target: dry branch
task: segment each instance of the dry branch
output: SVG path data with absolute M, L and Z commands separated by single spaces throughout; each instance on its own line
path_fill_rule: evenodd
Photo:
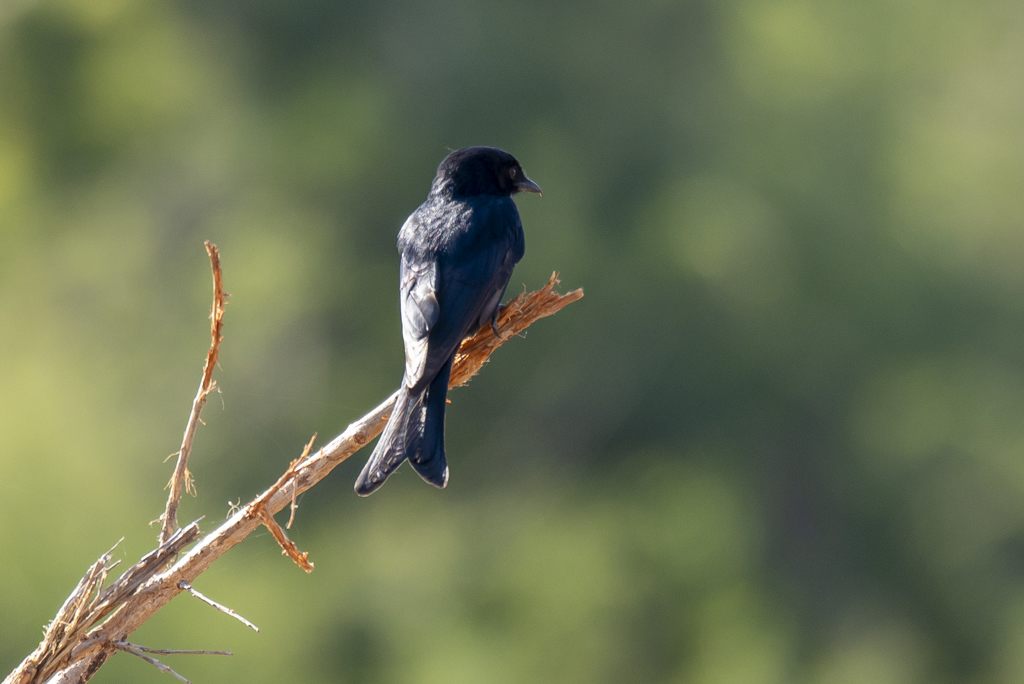
M 200 383 L 187 421 L 180 448 L 177 453 L 176 465 L 169 484 L 169 492 L 165 510 L 161 518 L 161 531 L 158 539 L 161 544 L 171 537 L 177 529 L 177 511 L 183 491 L 194 491 L 192 477 L 188 467 L 189 459 L 195 434 L 201 421 L 200 415 L 207 398 L 214 388 L 213 373 L 217 363 L 222 336 L 222 323 L 225 307 L 225 293 L 223 287 L 219 251 L 215 244 L 205 240 L 204 245 L 211 263 L 213 287 L 213 302 L 210 316 L 211 322 L 211 344 L 205 360 Z
M 229 517 L 172 564 L 171 545 L 179 542 L 193 526 L 183 529 L 121 576 L 98 600 L 82 608 L 79 597 L 95 593 L 106 572 L 109 553 L 95 563 L 57 616 L 65 616 L 69 602 L 73 607 L 75 630 L 70 634 L 59 625 L 47 631 L 47 639 L 4 680 L 4 684 L 26 684 L 44 682 L 51 684 L 79 684 L 88 680 L 127 637 L 179 593 L 187 589 L 196 594 L 190 584 L 220 557 L 293 501 L 296 496 L 314 486 L 341 463 L 376 437 L 382 430 L 396 398 L 395 393 L 314 453 L 293 461 L 273 485 Z M 549 316 L 584 296 L 581 289 L 563 295 L 554 291 L 558 276 L 554 273 L 542 289 L 517 296 L 499 315 L 500 339 L 486 325 L 462 343 L 453 368 L 450 384 L 454 387 L 467 383 L 497 348 L 541 318 Z M 64 633 L 58 652 L 47 641 L 52 631 Z M 146 572 L 136 570 L 145 564 Z

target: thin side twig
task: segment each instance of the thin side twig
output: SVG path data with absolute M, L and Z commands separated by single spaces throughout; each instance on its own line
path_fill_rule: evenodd
M 298 506 L 297 501 L 297 491 L 293 482 L 291 502 L 289 508 L 289 517 L 287 522 L 285 528 L 290 530 L 293 525 Z
M 260 511 L 261 521 L 271 534 L 282 550 L 282 554 L 287 556 L 300 568 L 307 573 L 312 573 L 315 567 L 313 562 L 309 560 L 307 552 L 303 552 L 298 549 L 294 542 L 289 539 L 281 527 L 267 511 L 264 509 Z
M 161 531 L 158 540 L 163 543 L 172 536 L 177 529 L 177 511 L 183 491 L 194 492 L 194 485 L 188 465 L 195 434 L 201 422 L 201 413 L 208 396 L 217 385 L 213 380 L 213 372 L 218 360 L 222 334 L 222 324 L 225 308 L 225 294 L 223 286 L 218 246 L 206 240 L 204 244 L 211 263 L 213 286 L 213 300 L 211 312 L 211 343 L 205 359 L 200 384 L 193 402 L 180 447 L 177 453 L 176 465 L 169 483 L 169 492 L 165 510 L 161 518 Z
M 159 670 L 174 677 L 185 684 L 191 684 L 190 680 L 181 675 L 171 668 L 157 659 L 149 655 L 136 645 L 122 640 L 113 642 L 114 647 L 137 657 L 152 665 Z
M 194 597 L 213 608 L 235 619 L 254 631 L 259 632 L 259 627 L 236 612 L 232 609 L 210 598 L 193 587 L 189 582 L 183 581 L 178 583 L 178 588 L 187 592 Z
M 123 643 L 129 643 L 136 648 L 147 653 L 161 655 L 205 655 L 228 656 L 234 656 L 233 652 L 225 650 L 191 649 L 161 649 L 149 647 L 129 642 Z
M 292 489 L 292 494 L 289 509 L 289 517 L 286 525 L 286 529 L 291 529 L 294 522 L 298 506 L 297 501 L 297 491 L 294 480 L 295 479 L 291 479 Z M 313 444 L 317 436 L 315 432 L 305 446 L 303 451 L 298 459 L 292 461 L 287 472 L 294 474 L 296 465 L 308 457 Z

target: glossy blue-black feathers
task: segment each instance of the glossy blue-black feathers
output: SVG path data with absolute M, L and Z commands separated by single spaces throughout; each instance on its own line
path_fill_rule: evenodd
M 405 371 L 398 399 L 379 442 L 357 480 L 354 490 L 361 495 L 372 494 L 403 461 L 408 459 L 424 480 L 440 488 L 447 485 L 448 470 L 444 447 L 445 402 L 452 360 L 462 339 L 483 324 L 492 324 L 515 265 L 523 256 L 525 248 L 522 224 L 511 195 L 520 190 L 541 191 L 525 174 L 513 156 L 497 148 L 475 147 L 455 151 L 441 162 L 427 199 L 406 221 L 399 233 L 398 248 L 401 256 L 399 289 L 405 357 Z

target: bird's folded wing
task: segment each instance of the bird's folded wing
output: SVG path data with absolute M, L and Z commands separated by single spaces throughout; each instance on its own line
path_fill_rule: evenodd
M 404 281 L 400 284 L 401 298 L 401 308 L 406 364 L 406 384 L 410 387 L 423 379 L 427 357 L 427 343 L 430 331 L 436 324 L 440 315 L 440 306 L 437 298 L 438 278 L 437 262 L 433 261 L 415 264 L 403 260 Z

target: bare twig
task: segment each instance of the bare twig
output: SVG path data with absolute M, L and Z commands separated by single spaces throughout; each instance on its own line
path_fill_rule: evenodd
M 233 652 L 225 650 L 191 649 L 160 649 L 148 647 L 142 645 L 129 642 L 119 642 L 122 643 L 129 643 L 137 649 L 147 653 L 162 655 L 205 655 L 228 656 L 233 656 Z
M 287 556 L 300 568 L 308 574 L 314 571 L 315 566 L 308 558 L 308 553 L 299 551 L 296 545 L 287 536 L 280 526 L 268 512 L 264 509 L 260 513 L 263 524 L 269 530 L 276 541 L 282 549 L 282 554 Z
M 229 656 L 234 655 L 229 651 L 220 650 L 180 649 L 159 649 L 147 647 L 124 640 L 113 642 L 113 647 L 136 656 L 157 668 L 161 671 L 172 676 L 183 682 L 190 683 L 190 681 L 165 664 L 150 655 L 150 654 L 167 655 L 208 655 Z
M 285 528 L 290 530 L 294 522 L 296 512 L 298 507 L 297 502 L 297 491 L 293 482 L 291 502 L 289 508 L 289 517 L 287 522 Z
M 112 643 L 118 649 L 136 656 L 155 667 L 159 670 L 174 677 L 185 684 L 191 684 L 191 681 L 178 673 L 168 666 L 157 659 L 149 655 L 136 645 L 123 640 Z
M 292 479 L 292 493 L 290 505 L 290 509 L 288 521 L 286 525 L 286 529 L 291 529 L 295 516 L 298 507 L 297 502 L 297 490 L 295 486 L 294 479 Z M 294 473 L 294 469 L 297 464 L 307 458 L 318 434 L 314 433 L 305 446 L 299 458 L 290 463 L 288 472 Z
M 162 524 L 159 540 L 162 544 L 177 530 L 177 511 L 183 491 L 194 493 L 194 484 L 188 466 L 189 459 L 195 434 L 201 422 L 201 412 L 208 396 L 217 384 L 213 380 L 213 372 L 217 363 L 222 336 L 222 321 L 225 309 L 225 293 L 223 287 L 219 253 L 215 244 L 207 241 L 204 244 L 211 263 L 213 286 L 213 302 L 210 316 L 211 320 L 211 344 L 206 356 L 199 387 L 195 396 L 177 456 L 176 465 L 169 484 L 169 492 L 165 510 L 160 520 Z
M 182 589 L 190 594 L 194 597 L 217 610 L 226 614 L 242 623 L 244 625 L 256 632 L 260 631 L 256 625 L 242 616 L 232 609 L 210 598 L 197 590 L 189 583 L 185 581 L 178 582 L 178 588 Z
M 181 591 L 188 590 L 198 598 L 255 628 L 236 613 L 203 596 L 191 588 L 191 582 L 234 546 L 290 503 L 293 498 L 313 487 L 336 467 L 371 441 L 381 432 L 396 399 L 396 392 L 315 452 L 291 463 L 279 479 L 264 492 L 232 514 L 218 527 L 206 535 L 168 567 L 160 566 L 159 572 L 145 578 L 130 591 L 119 595 L 118 604 L 105 607 L 106 620 L 96 618 L 91 611 L 79 621 L 72 643 L 66 639 L 59 655 L 52 653 L 46 640 L 4 680 L 4 684 L 27 684 L 37 682 L 52 684 L 81 684 L 89 679 L 117 647 L 116 643 L 124 640 Z M 499 315 L 499 325 L 503 335 L 497 339 L 488 324 L 462 343 L 453 368 L 451 383 L 452 387 L 465 384 L 480 368 L 496 349 L 537 320 L 555 313 L 584 295 L 581 289 L 562 295 L 554 291 L 558 274 L 553 274 L 542 290 L 518 295 Z M 90 569 L 106 568 L 109 559 L 105 557 Z

